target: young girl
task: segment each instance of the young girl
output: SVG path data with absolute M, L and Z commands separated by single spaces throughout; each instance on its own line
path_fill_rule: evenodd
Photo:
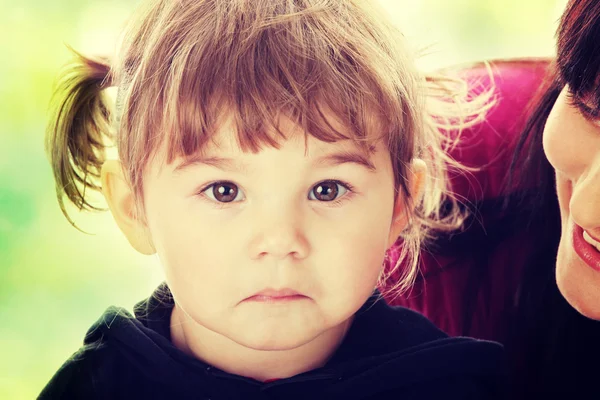
M 422 106 L 425 81 L 419 77 L 394 30 L 360 0 L 268 0 L 156 0 L 149 3 L 129 27 L 115 64 L 78 56 L 77 61 L 61 78 L 47 144 L 64 213 L 63 194 L 82 209 L 95 208 L 85 197 L 86 188 L 101 189 L 117 224 L 137 252 L 159 255 L 167 281 L 149 299 L 136 305 L 134 317 L 123 309 L 111 307 L 88 332 L 83 347 L 62 366 L 41 394 L 41 398 L 191 398 L 198 399 L 433 398 L 482 399 L 496 396 L 502 369 L 502 349 L 496 343 L 448 337 L 418 313 L 384 304 L 375 288 L 380 280 L 385 251 L 402 234 L 411 263 L 397 286 L 404 289 L 416 274 L 414 255 L 429 227 L 455 227 L 461 218 L 454 210 L 439 211 L 446 181 L 441 137 Z M 451 104 L 445 98 L 435 123 L 460 121 L 448 113 Z M 119 86 L 115 110 L 108 105 L 102 89 Z M 105 160 L 105 147 L 114 139 L 120 160 Z

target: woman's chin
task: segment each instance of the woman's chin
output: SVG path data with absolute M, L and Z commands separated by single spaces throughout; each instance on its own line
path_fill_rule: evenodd
M 600 273 L 590 267 L 581 259 L 574 252 L 567 257 L 561 246 L 558 253 L 556 271 L 556 279 L 557 285 L 562 295 L 571 306 L 581 314 L 591 319 L 600 320 Z

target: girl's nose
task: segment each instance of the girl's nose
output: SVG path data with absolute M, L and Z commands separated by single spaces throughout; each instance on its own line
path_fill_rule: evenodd
M 283 259 L 289 256 L 298 259 L 302 259 L 306 257 L 309 251 L 309 244 L 302 226 L 302 220 L 301 213 L 297 207 L 288 206 L 275 209 L 266 209 L 262 212 L 258 213 L 255 221 L 255 229 L 250 246 L 250 256 L 254 259 L 269 257 L 277 259 Z

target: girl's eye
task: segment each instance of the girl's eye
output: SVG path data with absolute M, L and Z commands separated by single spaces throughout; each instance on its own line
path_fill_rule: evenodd
M 347 184 L 338 181 L 332 180 L 327 180 L 319 183 L 313 187 L 309 194 L 309 200 L 316 200 L 324 202 L 329 202 L 334 201 L 339 197 L 343 196 L 347 192 L 353 189 Z
M 335 180 L 327 180 L 319 183 L 311 189 L 308 196 L 310 200 L 316 200 L 322 202 L 329 202 L 331 206 L 341 204 L 344 200 L 349 199 L 349 195 L 353 193 L 353 188 L 350 184 Z M 243 192 L 233 183 L 225 181 L 213 183 L 201 190 L 200 196 L 210 199 L 212 202 L 223 206 L 228 203 L 237 202 L 244 200 Z
M 238 196 L 242 194 L 242 193 L 236 185 L 230 182 L 216 182 L 204 189 L 201 193 L 210 199 L 220 203 L 229 203 L 235 200 L 239 201 Z

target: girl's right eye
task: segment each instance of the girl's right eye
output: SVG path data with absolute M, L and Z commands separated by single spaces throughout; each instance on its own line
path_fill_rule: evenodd
M 242 193 L 236 185 L 230 182 L 224 182 L 216 182 L 210 185 L 201 191 L 200 194 L 209 198 L 209 199 L 219 203 L 229 203 L 237 200 L 238 201 L 243 200 L 243 195 L 241 199 L 238 198 Z

